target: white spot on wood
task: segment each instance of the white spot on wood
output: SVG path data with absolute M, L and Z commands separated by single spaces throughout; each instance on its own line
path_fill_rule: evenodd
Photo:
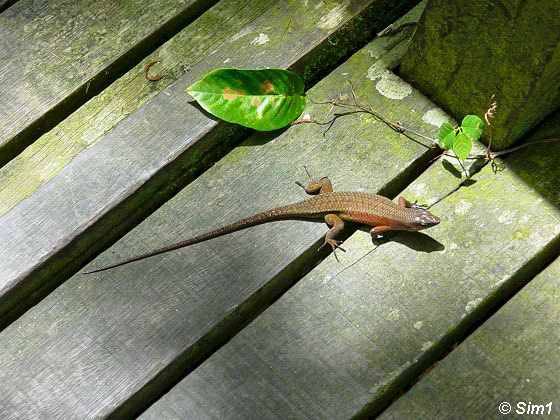
M 229 63 L 231 60 L 230 58 L 226 58 L 223 62 L 225 64 Z
M 463 214 L 467 213 L 470 208 L 472 207 L 472 203 L 468 202 L 464 200 L 460 200 L 455 207 L 455 213 L 458 214 Z
M 444 113 L 440 108 L 434 108 L 427 111 L 422 117 L 423 121 L 436 127 L 440 127 L 444 122 L 452 122 L 447 114 Z
M 269 37 L 265 34 L 264 33 L 260 33 L 259 35 L 252 40 L 250 44 L 253 45 L 264 45 L 269 42 Z
M 467 315 L 469 313 L 471 312 L 482 302 L 482 298 L 478 298 L 468 302 L 465 307 L 465 311 Z
M 321 29 L 330 30 L 336 28 L 344 19 L 346 15 L 345 11 L 347 7 L 347 4 L 340 4 L 332 9 L 325 15 L 321 17 L 317 26 Z
M 253 32 L 253 30 L 249 27 L 245 27 L 239 32 L 235 35 L 231 37 L 231 42 L 235 41 Z
M 367 72 L 367 76 L 370 80 L 374 81 L 382 77 L 385 73 L 389 73 L 389 69 L 388 71 L 384 62 L 378 61 L 369 67 Z
M 423 352 L 427 351 L 431 346 L 432 348 L 433 342 L 429 341 L 428 341 L 424 343 L 423 344 L 421 348 L 421 349 Z
M 451 243 L 449 246 L 449 250 L 454 250 L 458 249 L 458 245 L 455 243 Z
M 418 321 L 414 324 L 414 328 L 417 330 L 419 330 L 423 327 L 423 323 L 422 321 Z
M 412 88 L 410 85 L 390 71 L 387 71 L 381 75 L 380 79 L 377 83 L 376 86 L 377 91 L 382 95 L 390 99 L 401 100 L 408 96 L 412 93 Z

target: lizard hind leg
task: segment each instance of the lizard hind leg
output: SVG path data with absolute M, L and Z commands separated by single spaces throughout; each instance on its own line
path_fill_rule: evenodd
M 299 182 L 296 182 L 297 185 L 303 188 L 306 193 L 310 195 L 315 195 L 324 193 L 329 192 L 333 192 L 332 184 L 328 177 L 323 177 L 319 179 L 311 179 L 306 186 Z
M 340 217 L 335 214 L 327 214 L 325 217 L 325 221 L 330 228 L 326 234 L 324 240 L 324 242 L 319 249 L 320 250 L 328 245 L 330 246 L 336 259 L 338 262 L 338 257 L 336 253 L 336 249 L 340 249 L 341 251 L 346 252 L 346 250 L 340 246 L 343 241 L 336 239 L 340 234 L 344 228 L 344 222 Z

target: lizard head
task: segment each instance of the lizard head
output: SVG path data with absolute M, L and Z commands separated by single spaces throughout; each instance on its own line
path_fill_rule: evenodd
M 418 206 L 418 207 L 413 208 L 414 212 L 413 220 L 415 225 L 416 230 L 422 230 L 436 225 L 440 223 L 440 219 L 436 216 L 432 214 L 427 210 Z

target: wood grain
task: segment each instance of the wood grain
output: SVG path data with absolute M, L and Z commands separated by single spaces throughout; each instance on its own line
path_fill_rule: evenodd
M 116 2 L 108 0 L 95 1 L 87 0 L 73 1 L 21 0 L 0 14 L 0 131 L 0 167 L 7 162 L 87 100 L 97 94 L 113 80 L 138 62 L 142 57 L 208 8 L 214 2 L 209 0 L 191 0 L 147 2 L 138 0 Z
M 0 392 L 3 396 L 3 418 L 32 417 L 39 413 L 46 417 L 134 417 L 241 328 L 325 255 L 316 253 L 318 242 L 327 229 L 321 224 L 298 222 L 280 222 L 258 227 L 121 269 L 89 276 L 75 275 L 0 334 Z M 324 127 L 309 125 L 295 126 L 282 133 L 252 136 L 183 190 L 90 264 L 89 269 L 184 238 L 269 207 L 301 199 L 303 192 L 293 182 L 305 179 L 304 164 L 317 176 L 329 174 L 338 190 L 382 191 L 392 195 L 427 165 L 433 154 L 415 143 L 406 140 L 383 124 L 364 115 L 341 120 L 323 137 Z M 382 53 L 379 48 L 367 47 L 307 93 L 317 100 L 327 99 L 330 95 L 349 95 L 348 80 L 352 80 L 361 99 L 368 97 L 374 107 L 403 116 L 403 123 L 434 134 L 437 129 L 420 118 L 434 106 L 417 93 L 398 102 L 375 93 L 375 83 L 367 78 L 368 70 Z M 330 105 L 311 105 L 308 111 L 318 118 L 327 118 Z M 401 43 L 392 38 L 382 42 L 397 49 Z M 406 115 L 402 112 L 413 104 L 418 113 Z
M 191 71 L 191 67 L 206 59 L 211 52 L 215 51 L 227 40 L 237 35 L 249 24 L 271 7 L 273 0 L 261 0 L 257 2 L 248 0 L 223 0 L 211 8 L 192 24 L 181 31 L 98 95 L 92 98 L 49 132 L 43 135 L 16 157 L 0 169 L 0 215 L 4 214 L 31 195 L 58 174 L 76 156 L 100 140 L 118 124 L 186 73 Z M 156 83 L 147 83 L 144 74 L 144 65 L 153 60 L 158 62 L 151 70 L 152 74 L 161 74 L 163 78 Z
M 462 412 L 464 418 L 495 418 L 501 415 L 498 410 L 499 404 L 505 402 L 510 404 L 513 415 L 532 415 L 553 418 L 558 416 L 558 397 L 560 393 L 560 383 L 557 372 L 560 361 L 558 350 L 560 343 L 560 260 L 556 261 L 535 278 L 471 336 L 440 363 L 405 395 L 395 402 L 380 418 L 384 420 L 412 417 L 447 419 L 453 418 L 453 413 Z M 541 410 L 537 405 L 550 403 L 551 407 L 540 412 L 527 410 Z M 518 406 L 519 402 L 526 404 Z

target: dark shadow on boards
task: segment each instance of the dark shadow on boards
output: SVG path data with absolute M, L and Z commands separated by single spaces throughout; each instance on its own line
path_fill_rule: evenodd
M 402 231 L 394 231 L 385 233 L 382 238 L 376 239 L 372 239 L 373 246 L 379 246 L 389 242 L 396 242 L 406 246 L 415 251 L 428 253 L 442 251 L 446 248 L 444 245 L 427 234 L 422 232 Z M 369 227 L 364 226 L 358 229 L 369 233 Z

